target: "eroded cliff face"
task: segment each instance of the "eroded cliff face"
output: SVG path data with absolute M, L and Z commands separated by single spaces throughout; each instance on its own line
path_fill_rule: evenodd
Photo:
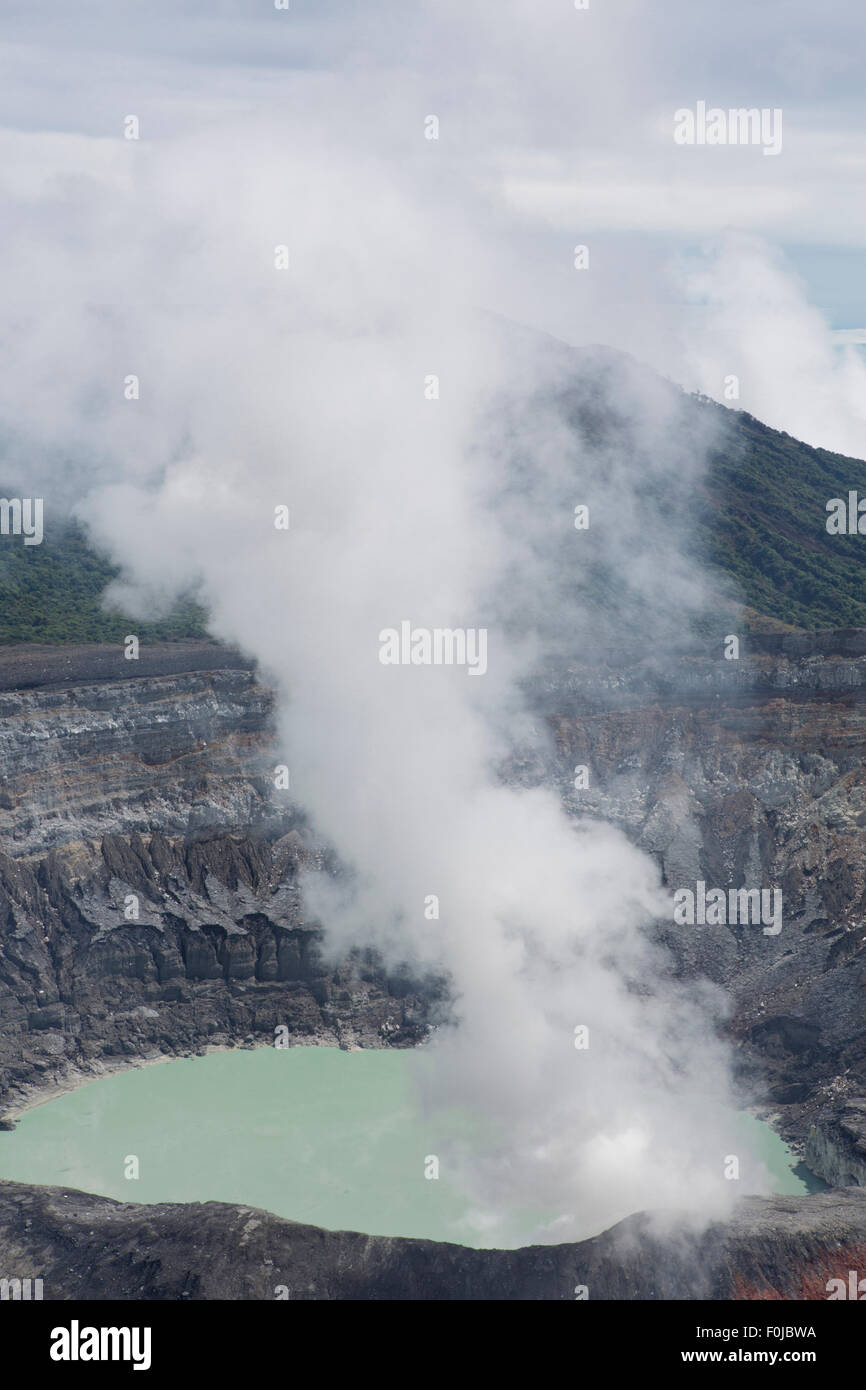
M 186 672 L 180 647 L 119 679 L 116 652 L 91 663 L 83 648 L 61 669 L 45 658 L 27 690 L 5 690 L 0 751 L 0 1108 L 13 1109 L 32 1089 L 136 1057 L 198 1050 L 209 1042 L 270 1042 L 283 1022 L 297 1038 L 374 1044 L 416 1042 L 447 1006 L 445 984 L 385 971 L 372 954 L 332 964 L 320 956 L 316 925 L 306 919 L 296 880 L 302 867 L 327 871 L 328 861 L 293 807 L 272 790 L 271 695 L 237 659 L 223 666 L 221 650 L 193 643 Z M 571 811 L 610 819 L 657 859 L 668 888 L 780 889 L 783 903 L 782 929 L 768 936 L 759 925 L 685 926 L 661 921 L 653 930 L 669 951 L 672 973 L 705 975 L 727 989 L 745 1100 L 759 1103 L 817 1172 L 838 1186 L 866 1179 L 866 718 L 866 639 L 860 632 L 758 641 L 734 663 L 714 654 L 665 664 L 575 665 L 538 675 L 531 696 L 553 733 L 555 754 L 544 764 L 516 759 L 509 776 L 555 778 Z M 574 766 L 590 768 L 589 787 L 573 789 Z M 21 679 L 21 655 L 3 677 L 0 687 Z M 131 894 L 138 901 L 138 919 L 125 916 Z
M 0 690 L 0 848 L 12 856 L 32 856 L 79 841 L 98 841 L 102 835 L 158 828 L 166 834 L 191 832 L 207 827 L 256 825 L 272 814 L 260 751 L 271 713 L 273 696 L 246 670 L 218 669 L 162 674 L 138 673 L 139 663 L 124 663 L 123 678 L 20 690 Z M 210 647 L 209 661 L 219 660 Z M 114 668 L 121 663 L 113 652 Z
M 574 812 L 599 816 L 618 824 L 658 862 L 669 889 L 779 889 L 783 912 L 779 934 L 763 931 L 763 923 L 715 925 L 660 923 L 656 929 L 681 973 L 703 975 L 725 987 L 734 1005 L 730 1025 L 747 1097 L 763 1103 L 774 1123 L 799 1149 L 810 1167 L 834 1185 L 866 1181 L 866 663 L 863 632 L 794 639 L 762 639 L 740 661 L 690 659 L 671 672 L 642 666 L 612 672 L 572 670 L 542 693 L 557 744 L 562 795 Z M 574 791 L 571 771 L 579 764 L 591 768 L 588 788 Z
M 306 920 L 296 880 L 301 866 L 321 867 L 322 855 L 295 829 L 275 840 L 214 833 L 177 842 L 159 833 L 104 836 L 99 847 L 76 844 L 31 861 L 0 857 L 0 1107 L 15 1108 L 39 1087 L 97 1074 L 124 1059 L 189 1054 L 209 1045 L 274 1043 L 277 1029 L 285 1027 L 296 1040 L 365 1045 L 411 1045 L 424 1036 L 431 1010 L 442 990 L 431 981 L 425 986 L 384 969 L 373 952 L 359 952 L 336 964 L 322 961 L 319 930 Z M 125 914 L 134 907 L 139 917 L 129 921 Z
M 191 644 L 150 654 L 144 666 L 122 662 L 116 651 L 48 653 L 25 664 L 17 651 L 4 678 L 43 680 L 38 688 L 0 693 L 0 1112 L 17 1107 L 37 1089 L 93 1075 L 126 1059 L 188 1054 L 209 1045 L 274 1042 L 275 1029 L 285 1025 L 299 1041 L 409 1045 L 421 1038 L 440 987 L 387 973 L 371 952 L 337 963 L 322 961 L 316 924 L 306 920 L 296 881 L 301 868 L 322 869 L 326 860 L 289 801 L 273 789 L 270 725 L 273 697 L 230 652 L 235 667 L 181 671 L 178 666 L 224 659 L 222 649 Z

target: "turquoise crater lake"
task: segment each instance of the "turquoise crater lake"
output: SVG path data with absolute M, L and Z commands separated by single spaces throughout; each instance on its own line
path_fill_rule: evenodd
M 538 1212 L 481 1239 L 467 1221 L 467 1201 L 443 1173 L 437 1181 L 424 1180 L 425 1156 L 441 1153 L 442 1117 L 428 1121 L 416 1103 L 409 1052 L 383 1049 L 345 1052 L 335 1048 L 298 1046 L 285 1049 L 232 1050 L 130 1069 L 87 1084 L 26 1111 L 12 1132 L 0 1134 L 0 1178 L 77 1188 L 122 1200 L 150 1203 L 217 1200 L 261 1207 L 288 1218 L 329 1228 L 457 1241 L 469 1245 L 526 1243 L 537 1233 Z M 735 1117 L 741 1139 L 771 1171 L 777 1192 L 800 1193 L 809 1190 L 796 1160 L 779 1137 L 752 1116 Z M 130 1154 L 139 1160 L 138 1180 L 123 1176 Z

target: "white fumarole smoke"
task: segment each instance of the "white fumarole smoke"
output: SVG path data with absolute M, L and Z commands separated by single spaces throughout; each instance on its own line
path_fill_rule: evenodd
M 50 216 L 16 245 L 8 298 L 20 295 L 17 362 L 0 389 L 3 416 L 40 447 L 66 445 L 87 483 L 78 510 L 93 536 L 125 569 L 115 594 L 144 616 L 183 585 L 200 581 L 216 635 L 255 655 L 282 695 L 276 761 L 290 764 L 293 795 L 351 872 L 352 899 L 306 885 L 336 952 L 351 944 L 378 944 L 390 959 L 448 971 L 458 1024 L 440 1029 L 427 1049 L 422 1085 L 430 1107 L 464 1106 L 481 1120 L 485 1143 L 471 1160 L 442 1144 L 441 1161 L 461 1166 L 475 1233 L 506 1242 L 508 1212 L 537 1210 L 541 1240 L 584 1236 L 639 1208 L 676 1206 L 711 1214 L 725 1207 L 737 1185 L 723 1180 L 730 1111 L 727 1053 L 713 1033 L 720 1002 L 710 993 L 670 983 L 644 929 L 653 915 L 670 915 L 654 864 L 609 825 L 568 818 L 554 789 L 503 786 L 495 771 L 508 751 L 508 730 L 526 724 L 516 686 L 534 652 L 490 624 L 487 674 L 473 679 L 464 668 L 381 665 L 378 633 L 405 620 L 430 627 L 488 627 L 489 597 L 510 573 L 531 587 L 538 560 L 511 512 L 508 527 L 483 501 L 496 489 L 504 440 L 490 437 L 488 406 L 510 384 L 497 330 L 468 309 L 485 271 L 484 254 L 446 210 L 433 217 L 371 161 L 336 165 L 332 151 L 306 148 L 302 157 L 258 129 L 248 145 L 216 135 L 137 152 L 138 166 L 125 180 L 97 182 L 77 201 L 80 233 L 61 255 L 42 254 L 51 241 Z M 575 465 L 552 437 L 538 437 L 535 449 L 551 475 Z M 526 538 L 563 523 L 534 497 Z M 42 410 L 33 380 L 52 381 L 51 409 Z M 40 303 L 65 306 L 49 325 L 33 312 Z M 124 400 L 123 378 L 140 378 L 140 400 Z M 289 245 L 289 270 L 274 268 L 274 246 Z M 440 399 L 427 399 L 423 384 L 431 373 L 440 377 Z M 274 508 L 291 508 L 290 530 L 275 529 Z M 438 921 L 424 916 L 425 898 L 441 902 Z M 589 1029 L 589 1048 L 574 1047 L 577 1026 Z

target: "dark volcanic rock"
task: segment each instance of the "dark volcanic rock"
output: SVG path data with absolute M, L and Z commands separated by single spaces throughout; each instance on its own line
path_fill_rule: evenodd
M 827 1281 L 866 1269 L 866 1193 L 859 1188 L 801 1198 L 745 1199 L 731 1220 L 696 1234 L 636 1215 L 596 1238 L 573 1244 L 534 1246 L 511 1251 L 470 1249 L 458 1245 L 330 1231 L 286 1221 L 263 1210 L 220 1203 L 133 1205 L 68 1190 L 0 1182 L 0 1278 L 43 1278 L 45 1300 L 113 1299 L 334 1300 L 574 1300 L 581 1285 L 590 1300 L 827 1299 Z
M 0 649 L 0 690 L 22 690 L 55 686 L 70 686 L 99 681 L 115 681 L 215 669 L 225 670 L 234 669 L 252 670 L 254 663 L 237 651 L 210 641 L 190 639 L 176 642 L 160 642 L 142 645 L 137 660 L 126 660 L 122 644 L 46 645 L 25 642 Z

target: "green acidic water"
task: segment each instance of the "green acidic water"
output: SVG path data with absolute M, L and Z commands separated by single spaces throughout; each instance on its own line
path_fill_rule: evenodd
M 424 1180 L 425 1158 L 442 1153 L 442 1117 L 428 1121 L 415 1102 L 410 1055 L 400 1050 L 341 1051 L 336 1048 L 301 1047 L 227 1051 L 130 1070 L 86 1085 L 26 1112 L 13 1132 L 0 1134 L 0 1178 L 76 1188 L 131 1202 L 172 1202 L 219 1200 L 264 1208 L 284 1217 L 329 1228 L 457 1241 L 466 1244 L 518 1244 L 533 1239 L 543 1213 L 530 1213 L 482 1240 L 465 1221 L 467 1203 L 442 1170 L 437 1181 Z M 772 1170 L 776 1192 L 798 1193 L 808 1190 L 786 1145 L 766 1126 L 747 1115 L 736 1117 L 737 1138 Z M 130 1155 L 138 1159 L 138 1180 L 124 1177 Z

